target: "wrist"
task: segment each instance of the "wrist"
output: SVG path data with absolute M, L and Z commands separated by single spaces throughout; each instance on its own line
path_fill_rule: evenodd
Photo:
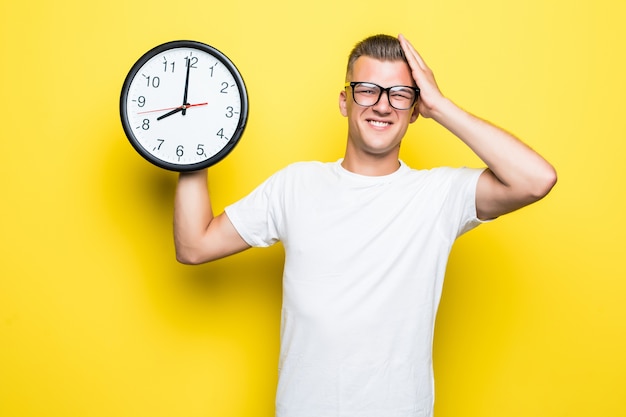
M 201 176 L 206 176 L 207 174 L 208 168 L 205 168 L 200 170 L 194 171 L 190 171 L 180 172 L 179 174 L 181 177 L 186 176 L 184 177 Z
M 179 183 L 198 182 L 208 182 L 207 170 L 206 168 L 201 170 L 196 171 L 180 172 L 178 179 Z
M 440 124 L 445 125 L 446 121 L 450 119 L 455 117 L 455 115 L 460 109 L 449 99 L 443 96 L 436 104 L 431 107 L 430 112 L 430 117 Z

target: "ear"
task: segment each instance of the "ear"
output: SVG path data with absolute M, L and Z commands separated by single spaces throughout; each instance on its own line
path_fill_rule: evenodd
M 341 91 L 341 92 L 339 96 L 339 107 L 341 114 L 345 117 L 347 117 L 348 113 L 347 108 L 347 95 L 345 90 Z
M 418 119 L 419 115 L 419 109 L 417 103 L 416 103 L 413 108 L 409 123 L 413 123 Z

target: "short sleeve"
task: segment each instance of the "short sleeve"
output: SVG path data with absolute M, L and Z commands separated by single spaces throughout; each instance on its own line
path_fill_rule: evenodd
M 478 180 L 485 169 L 462 168 L 450 170 L 451 175 L 446 203 L 449 218 L 457 218 L 459 222 L 453 225 L 456 229 L 456 235 L 457 237 L 471 230 L 481 224 L 487 222 L 477 218 L 476 195 Z
M 257 247 L 265 247 L 270 246 L 280 240 L 279 225 L 281 217 L 280 200 L 282 177 L 282 172 L 279 171 L 260 185 L 245 197 L 233 204 L 226 207 L 225 211 L 231 222 L 240 235 L 250 246 Z

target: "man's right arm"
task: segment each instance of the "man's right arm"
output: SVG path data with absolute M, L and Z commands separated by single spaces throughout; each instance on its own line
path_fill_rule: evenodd
M 241 237 L 234 227 L 225 213 L 214 217 L 208 190 L 207 170 L 186 173 L 180 173 L 175 197 L 174 212 L 174 237 L 177 261 L 186 264 L 200 264 L 221 258 L 244 250 L 250 247 Z

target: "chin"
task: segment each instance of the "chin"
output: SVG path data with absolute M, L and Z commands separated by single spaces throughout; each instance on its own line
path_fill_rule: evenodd
M 370 140 L 364 142 L 363 145 L 366 149 L 368 149 L 373 153 L 378 153 L 385 154 L 399 150 L 400 146 L 400 141 L 389 142 L 389 140 Z
M 368 154 L 372 156 L 379 157 L 383 158 L 388 156 L 391 154 L 398 155 L 400 146 L 398 145 L 394 145 L 392 146 L 367 146 L 363 147 L 363 151 Z

